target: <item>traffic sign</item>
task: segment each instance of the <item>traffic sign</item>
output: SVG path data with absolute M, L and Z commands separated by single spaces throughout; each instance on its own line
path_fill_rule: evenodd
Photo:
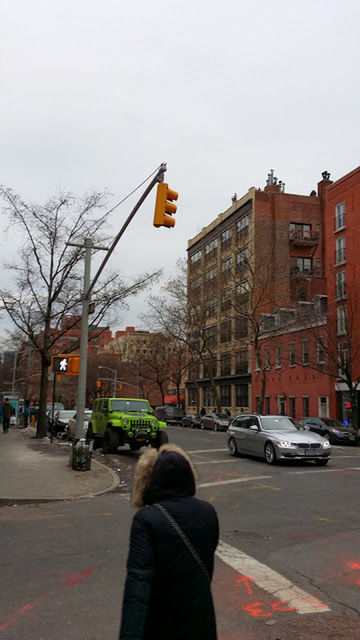
M 74 375 L 78 375 L 79 371 L 79 354 L 59 354 L 55 356 L 52 356 L 51 363 L 51 371 L 59 375 L 68 375 L 72 376 Z

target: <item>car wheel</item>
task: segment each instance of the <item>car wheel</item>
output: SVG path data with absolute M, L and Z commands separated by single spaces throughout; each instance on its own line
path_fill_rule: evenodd
M 162 431 L 158 431 L 156 438 L 152 441 L 151 446 L 154 448 L 159 448 L 164 444 L 168 443 L 169 442 L 168 435 L 166 432 Z
M 269 464 L 275 464 L 277 460 L 276 459 L 276 455 L 274 447 L 270 442 L 267 442 L 265 446 L 265 450 L 264 450 L 266 462 Z
M 238 453 L 236 442 L 234 438 L 230 438 L 228 445 L 229 452 L 231 456 L 235 457 L 239 454 Z
M 118 434 L 114 432 L 114 430 L 108 427 L 105 432 L 103 442 L 103 453 L 116 453 L 119 445 L 119 441 Z
M 319 460 L 315 460 L 316 465 L 319 466 L 324 466 L 328 464 L 329 460 L 330 459 L 323 459 Z
M 136 442 L 132 442 L 129 444 L 131 452 L 132 451 L 139 451 L 142 445 L 141 443 Z

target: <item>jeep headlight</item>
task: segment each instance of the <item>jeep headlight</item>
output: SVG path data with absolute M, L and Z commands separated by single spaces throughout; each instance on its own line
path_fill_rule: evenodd
M 123 424 L 126 425 L 129 423 L 129 418 L 125 417 L 123 420 Z
M 153 427 L 156 426 L 157 422 L 156 418 L 155 420 L 154 418 L 151 422 L 151 426 Z

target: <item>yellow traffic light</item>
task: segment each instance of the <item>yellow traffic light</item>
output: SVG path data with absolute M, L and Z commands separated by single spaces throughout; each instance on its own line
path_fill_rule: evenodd
M 175 226 L 175 219 L 171 216 L 177 212 L 177 206 L 172 202 L 178 199 L 178 193 L 168 187 L 168 183 L 159 183 L 157 190 L 157 194 L 153 224 L 156 227 L 164 226 L 169 228 Z

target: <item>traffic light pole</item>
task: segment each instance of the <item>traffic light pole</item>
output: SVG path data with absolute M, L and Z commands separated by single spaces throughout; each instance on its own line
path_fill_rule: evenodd
M 76 461 L 76 448 L 77 444 L 83 435 L 84 415 L 86 392 L 87 366 L 88 334 L 88 327 L 89 305 L 91 293 L 106 264 L 123 234 L 138 210 L 156 183 L 163 182 L 166 164 L 162 163 L 156 175 L 149 184 L 136 204 L 114 240 L 110 248 L 106 249 L 107 253 L 96 274 L 90 285 L 91 259 L 91 255 L 92 249 L 105 249 L 102 247 L 95 247 L 92 242 L 91 238 L 85 238 L 83 245 L 72 243 L 67 243 L 70 245 L 85 248 L 84 289 L 83 288 L 81 325 L 80 348 L 80 355 L 78 385 L 76 413 L 76 419 L 75 436 L 72 447 L 72 468 L 77 470 Z M 91 469 L 89 465 L 86 469 Z

